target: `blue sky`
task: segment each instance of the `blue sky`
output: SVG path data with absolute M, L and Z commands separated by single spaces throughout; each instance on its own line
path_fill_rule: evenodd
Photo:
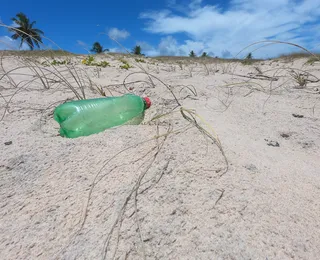
M 130 50 L 137 44 L 141 45 L 143 52 L 149 56 L 160 55 L 186 55 L 193 49 L 198 55 L 205 51 L 213 56 L 226 57 L 231 57 L 235 55 L 242 49 L 252 43 L 263 40 L 272 40 L 289 41 L 303 46 L 315 52 L 320 50 L 320 0 L 314 0 L 200 0 L 138 0 L 134 1 L 130 0 L 116 1 L 98 0 L 90 2 L 86 1 L 43 1 L 35 0 L 31 1 L 19 0 L 12 1 L 4 0 L 0 10 L 0 20 L 7 25 L 12 25 L 10 18 L 19 12 L 23 12 L 32 20 L 37 21 L 36 27 L 44 31 L 46 36 L 55 42 L 60 48 L 77 53 L 86 53 L 95 41 L 99 41 L 104 47 L 114 51 L 123 51 L 119 45 L 110 39 L 110 35 L 125 47 Z M 274 44 L 254 51 L 253 56 L 266 58 L 299 50 L 287 45 Z M 19 43 L 9 39 L 10 34 L 6 29 L 0 28 L 0 49 L 9 48 L 16 49 Z M 48 48 L 57 48 L 54 44 L 47 40 L 43 41 Z M 245 51 L 241 57 L 261 46 L 257 45 Z

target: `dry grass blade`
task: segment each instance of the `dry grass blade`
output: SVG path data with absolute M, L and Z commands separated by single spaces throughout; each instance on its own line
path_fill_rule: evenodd
M 167 88 L 174 98 L 178 106 L 182 106 L 181 105 L 178 99 L 171 88 L 169 88 L 171 87 L 162 81 L 162 80 L 155 76 L 148 73 L 146 74 L 151 78 L 153 78 L 157 80 Z M 134 73 L 130 73 L 123 81 L 124 86 L 126 84 L 125 82 L 129 76 L 130 77 L 131 75 L 138 74 L 145 74 L 145 72 L 132 72 Z
M 117 248 L 119 240 L 119 235 L 121 227 L 122 221 L 123 216 L 126 209 L 126 207 L 132 196 L 133 194 L 134 196 L 134 202 L 136 222 L 138 230 L 140 242 L 141 242 L 143 258 L 146 259 L 146 253 L 143 244 L 143 240 L 141 232 L 141 228 L 137 213 L 137 202 L 138 190 L 143 179 L 152 165 L 156 159 L 165 141 L 169 135 L 172 131 L 172 127 L 169 127 L 166 134 L 162 135 L 163 139 L 160 146 L 156 145 L 152 150 L 157 147 L 157 150 L 150 162 L 146 168 L 139 176 L 137 181 L 127 196 L 119 213 L 117 218 L 112 227 L 106 239 L 104 244 L 103 255 L 102 259 L 106 259 L 107 253 L 108 253 L 108 249 L 111 239 L 113 232 L 116 226 L 118 226 L 117 239 L 116 248 L 111 259 L 115 258 Z M 143 162 L 140 167 L 145 164 Z
M 297 44 L 292 43 L 283 41 L 271 40 L 262 40 L 264 41 L 259 41 L 251 44 L 247 46 L 238 52 L 235 56 L 236 57 L 245 50 L 251 47 L 252 46 L 263 43 L 272 44 L 284 44 L 293 46 L 298 48 L 304 51 L 312 56 L 316 58 L 318 58 L 318 57 L 307 49 Z M 263 47 L 265 47 L 264 45 Z
M 17 83 L 13 80 L 12 76 L 17 75 L 25 75 L 33 78 L 29 80 L 29 84 L 30 84 L 38 79 L 41 83 L 45 89 L 50 89 L 52 82 L 53 84 L 57 83 L 69 89 L 73 92 L 77 99 L 85 99 L 86 97 L 85 88 L 87 87 L 91 89 L 91 90 L 95 90 L 102 95 L 101 91 L 99 86 L 93 82 L 88 74 L 84 69 L 78 68 L 73 65 L 65 65 L 65 69 L 59 70 L 56 66 L 52 66 L 51 69 L 46 67 L 40 66 L 36 60 L 27 59 L 23 59 L 22 62 L 24 64 L 12 69 L 6 71 L 3 67 L 3 72 L 0 77 L 0 81 L 5 77 L 9 79 L 9 81 L 13 87 L 17 87 Z M 27 69 L 32 73 L 28 74 L 24 74 L 19 71 L 23 69 Z M 80 89 L 78 90 L 74 86 L 72 82 Z
M 264 75 L 258 74 L 253 76 L 249 75 L 245 75 L 233 74 L 233 76 L 243 77 L 253 79 L 261 80 L 274 81 L 278 81 L 278 78 L 276 77 L 271 77 Z
M 1 96 L 5 102 L 6 103 L 5 108 L 5 109 L 2 116 L 1 115 L 0 121 L 2 121 L 4 119 L 6 112 L 9 112 L 9 106 L 11 102 L 15 95 L 16 95 L 30 84 L 30 81 L 26 81 L 26 83 L 23 82 L 25 81 L 22 81 L 17 84 L 15 82 L 15 87 L 16 89 L 12 95 L 11 93 L 9 100 L 7 100 L 4 98 L 6 97 L 1 94 Z M 23 86 L 18 86 L 21 84 Z M 25 84 L 22 84 L 23 83 Z
M 298 85 L 297 88 L 305 88 L 307 84 L 307 75 L 303 73 L 295 72 L 297 71 L 292 70 L 290 73 L 290 74 L 294 80 Z
M 142 246 L 143 258 L 146 259 L 146 253 L 144 247 L 144 243 L 142 235 L 140 222 L 138 216 L 138 207 L 137 203 L 138 199 L 138 191 L 141 183 L 147 173 L 156 159 L 162 148 L 168 136 L 169 135 L 166 135 L 160 145 L 157 145 L 157 149 L 158 148 L 152 159 L 150 163 L 146 168 L 144 172 L 140 175 L 138 180 L 136 184 L 134 195 L 134 199 L 135 215 L 137 226 L 139 234 L 140 242 Z M 167 132 L 171 132 L 172 130 L 171 126 L 170 125 Z
M 179 95 L 181 95 L 181 92 L 186 89 L 188 89 L 191 93 L 194 96 L 192 97 L 196 97 L 197 96 L 197 92 L 196 88 L 192 85 L 178 85 L 174 87 L 181 87 L 180 92 L 179 90 Z M 191 96 L 189 93 L 188 95 L 183 98 L 185 99 L 189 97 L 191 97 Z
M 123 216 L 126 210 L 127 205 L 131 198 L 134 192 L 136 186 L 135 184 L 133 188 L 126 198 L 122 206 L 114 223 L 112 226 L 104 243 L 103 250 L 103 255 L 102 259 L 106 259 L 106 258 L 108 251 L 108 247 L 110 243 L 113 234 L 116 227 L 118 227 L 117 232 L 115 249 L 114 250 L 113 255 L 111 259 L 114 259 L 116 255 L 119 243 L 120 233 L 121 228 L 123 219 Z M 155 146 L 149 150 L 141 157 L 136 161 L 138 161 L 142 160 L 144 158 L 152 152 L 158 147 L 156 146 Z M 142 163 L 139 168 L 141 168 L 144 163 Z
M 278 44 L 283 44 L 292 46 L 297 48 L 307 53 L 313 57 L 315 59 L 319 59 L 318 57 L 307 49 L 297 44 L 292 43 L 283 41 L 271 40 L 265 40 L 261 41 L 258 41 L 246 46 L 246 47 L 240 50 L 234 57 L 235 60 L 242 52 L 243 52 L 253 46 L 260 44 L 264 44 L 263 46 L 259 47 L 252 51 L 250 52 L 252 53 L 257 50 L 264 47 L 271 45 Z M 232 73 L 233 74 L 236 68 L 236 65 Z
M 208 68 L 206 64 L 204 62 L 203 65 L 205 68 L 206 74 L 204 75 L 209 76 L 210 73 Z
M 226 173 L 228 171 L 229 167 L 229 163 L 224 151 L 221 143 L 217 135 L 212 127 L 199 115 L 192 110 L 181 107 L 180 110 L 181 113 L 184 118 L 195 126 L 199 131 L 210 139 L 217 145 L 223 156 L 225 161 L 226 165 L 225 171 L 220 175 L 220 177 Z M 212 133 L 211 133 L 198 123 L 197 118 L 208 128 L 209 128 Z

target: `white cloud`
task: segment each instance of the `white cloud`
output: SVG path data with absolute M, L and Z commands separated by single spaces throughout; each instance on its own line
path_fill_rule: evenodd
M 201 42 L 197 42 L 188 40 L 183 44 L 179 44 L 175 38 L 171 36 L 168 36 L 166 37 L 161 38 L 159 45 L 156 47 L 154 47 L 149 44 L 145 42 L 136 42 L 138 43 L 136 44 L 141 46 L 142 52 L 148 56 L 174 56 L 176 55 L 181 56 L 185 56 L 189 54 L 192 49 L 196 54 L 197 55 L 201 55 L 204 51 L 208 53 L 210 54 L 208 55 L 214 56 L 214 54 L 208 50 L 204 48 L 204 44 Z
M 126 49 L 115 47 L 113 48 L 109 48 L 109 52 L 114 53 L 127 53 Z
M 12 37 L 6 36 L 0 36 L 0 50 L 19 50 L 20 44 L 20 40 L 14 40 L 10 38 Z M 29 44 L 23 43 L 20 49 L 21 50 L 28 50 L 30 49 L 28 45 Z
M 221 52 L 223 53 L 222 54 L 221 57 L 224 58 L 231 58 L 232 56 L 233 55 L 229 52 L 231 51 L 225 50 Z
M 120 30 L 116 28 L 111 28 L 108 32 L 108 36 L 113 39 L 119 41 L 119 40 L 123 40 L 130 36 L 130 33 L 123 29 L 124 30 Z
M 194 51 L 196 55 L 201 55 L 203 51 L 209 52 L 209 50 L 205 49 L 203 42 L 199 41 L 195 41 L 187 40 L 182 44 L 178 44 L 177 40 L 173 37 L 172 36 L 169 36 L 162 38 L 158 47 L 159 53 L 160 55 L 169 56 L 177 55 L 180 56 L 184 56 L 189 54 L 192 49 Z
M 181 54 L 181 50 L 179 50 L 179 47 L 177 41 L 171 36 L 167 36 L 169 37 L 162 38 L 160 43 L 158 47 L 159 51 L 159 54 L 165 56 L 177 55 Z
M 139 45 L 141 48 L 142 53 L 148 56 L 158 56 L 159 54 L 158 50 L 157 50 L 152 46 L 146 42 L 142 41 L 139 41 L 135 43 L 137 44 L 135 45 Z
M 191 0 L 188 5 L 189 9 L 188 13 L 180 14 L 174 14 L 167 10 L 143 13 L 140 17 L 148 20 L 145 30 L 151 33 L 166 35 L 174 35 L 178 33 L 184 33 L 190 38 L 181 44 L 176 43 L 174 38 L 165 38 L 161 40 L 159 47 L 159 52 L 165 52 L 169 54 L 181 55 L 181 53 L 189 52 L 191 48 L 196 52 L 202 51 L 213 52 L 220 56 L 228 54 L 234 55 L 242 49 L 250 44 L 258 41 L 270 39 L 293 42 L 308 48 L 313 48 L 319 38 L 319 26 L 316 22 L 320 20 L 320 2 L 317 0 L 274 0 L 265 1 L 257 0 L 232 0 L 227 10 L 223 10 L 220 6 L 214 5 L 204 5 L 204 1 L 198 0 Z M 273 44 L 265 48 L 259 49 L 254 56 L 257 57 L 271 57 L 279 54 L 299 50 L 285 45 Z M 255 46 L 250 49 L 255 49 L 259 46 Z M 241 57 L 247 55 L 246 51 Z
M 146 51 L 154 49 L 153 48 L 153 46 L 152 46 L 146 42 L 142 41 L 138 41 L 137 40 L 136 45 L 139 45 L 140 46 L 142 50 Z

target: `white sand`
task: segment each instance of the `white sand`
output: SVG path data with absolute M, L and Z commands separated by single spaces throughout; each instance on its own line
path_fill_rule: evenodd
M 197 113 L 210 123 L 218 135 L 230 165 L 228 171 L 224 174 L 226 165 L 220 150 L 194 128 L 179 134 L 168 136 L 159 154 L 155 157 L 157 142 L 153 140 L 127 150 L 113 158 L 120 151 L 157 135 L 157 124 L 160 134 L 165 133 L 170 125 L 176 130 L 188 125 L 179 112 L 151 123 L 147 123 L 154 115 L 166 112 L 175 107 L 176 103 L 168 90 L 158 81 L 154 79 L 155 89 L 142 82 L 134 84 L 133 93 L 151 98 L 153 105 L 147 112 L 144 125 L 118 127 L 92 136 L 73 139 L 67 139 L 57 136 L 59 125 L 52 119 L 53 103 L 74 97 L 73 93 L 63 86 L 56 84 L 45 90 L 38 79 L 22 89 L 11 100 L 8 110 L 0 124 L 0 218 L 0 245 L 1 259 L 102 259 L 106 240 L 126 200 L 142 172 L 153 162 L 141 184 L 138 192 L 148 189 L 137 196 L 137 215 L 135 214 L 134 195 L 130 198 L 124 213 L 121 228 L 116 227 L 107 248 L 106 259 L 111 259 L 116 249 L 115 259 L 143 259 L 143 251 L 149 259 L 319 259 L 320 251 L 320 104 L 319 83 L 308 83 L 306 88 L 299 90 L 287 71 L 274 69 L 289 67 L 307 70 L 320 78 L 320 64 L 302 66 L 306 60 L 301 59 L 294 62 L 276 61 L 266 61 L 247 66 L 235 63 L 208 64 L 209 75 L 203 64 L 183 65 L 182 71 L 177 63 L 161 62 L 148 59 L 148 64 L 141 64 L 152 74 L 171 85 L 183 107 L 196 109 Z M 141 71 L 131 58 L 125 58 L 136 67 L 128 71 L 119 69 L 120 62 L 115 57 L 105 56 L 112 66 L 98 71 L 92 67 L 78 66 L 86 70 L 92 80 L 104 86 L 120 83 L 131 72 Z M 253 67 L 258 67 L 263 71 L 271 70 L 263 75 L 282 75 L 279 80 L 272 83 L 270 96 L 270 81 L 252 79 L 231 75 L 230 71 L 240 75 L 255 75 L 258 71 Z M 16 90 L 10 83 L 10 78 L 5 77 L 0 80 L 0 93 L 7 101 Z M 29 69 L 23 68 L 10 76 L 17 82 L 32 79 Z M 4 57 L 3 63 L 6 70 L 21 65 L 21 60 L 14 57 Z M 90 189 L 96 175 L 101 170 L 97 183 L 92 190 L 84 226 L 80 229 Z M 178 85 L 193 85 L 197 92 L 197 97 L 185 89 L 180 92 Z M 144 74 L 133 74 L 128 81 L 148 80 Z M 127 91 L 122 87 L 109 87 L 113 94 L 121 94 Z M 87 97 L 95 97 L 99 95 L 86 87 Z M 0 98 L 1 114 L 5 111 L 5 102 Z M 140 224 L 142 244 L 136 223 Z M 241 81 L 241 85 L 223 86 Z M 80 58 L 73 58 L 73 62 L 80 64 Z M 291 114 L 304 115 L 300 119 Z M 66 66 L 58 66 L 60 71 Z

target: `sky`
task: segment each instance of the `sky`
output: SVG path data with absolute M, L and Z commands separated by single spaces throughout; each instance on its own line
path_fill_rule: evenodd
M 35 27 L 44 31 L 44 48 L 62 49 L 76 53 L 88 53 L 96 41 L 113 52 L 124 52 L 126 47 L 130 52 L 135 45 L 140 45 L 143 53 L 149 56 L 169 55 L 180 56 L 187 56 L 192 49 L 198 56 L 205 52 L 212 56 L 231 58 L 235 57 L 242 58 L 251 52 L 255 58 L 269 58 L 302 50 L 286 44 L 278 44 L 267 42 L 254 44 L 261 41 L 284 41 L 300 45 L 313 52 L 320 52 L 320 0 L 314 0 L 170 0 L 113 0 L 96 0 L 92 2 L 84 1 L 64 0 L 48 1 L 2 0 L 0 12 L 0 22 L 6 25 L 15 26 L 10 19 L 20 12 L 25 13 L 31 21 L 36 21 Z M 6 28 L 0 27 L 0 49 L 19 49 L 19 41 L 15 41 L 10 38 L 10 33 Z M 22 50 L 28 47 L 23 45 Z

